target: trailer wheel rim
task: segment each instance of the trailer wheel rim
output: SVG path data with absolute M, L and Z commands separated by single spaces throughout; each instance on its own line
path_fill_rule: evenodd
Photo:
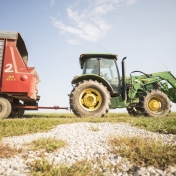
M 79 102 L 82 108 L 88 111 L 94 111 L 100 107 L 102 103 L 102 97 L 100 93 L 96 90 L 92 88 L 87 88 L 89 89 L 86 89 L 81 93 L 79 98 Z
M 151 111 L 157 111 L 158 112 L 162 110 L 164 103 L 162 98 L 158 97 L 155 97 L 151 98 L 148 102 L 148 106 Z

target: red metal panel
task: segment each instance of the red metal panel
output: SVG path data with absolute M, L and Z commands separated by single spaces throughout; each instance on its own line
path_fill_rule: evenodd
M 0 88 L 1 86 L 1 79 L 2 73 L 1 75 L 2 71 L 2 67 L 3 61 L 4 50 L 5 40 L 4 39 L 0 39 Z
M 33 74 L 29 73 L 32 71 L 28 69 L 28 68 L 24 63 L 22 58 L 15 45 L 15 42 L 11 41 L 12 42 L 7 42 L 7 44 L 5 48 L 4 62 L 3 67 L 2 86 L 1 92 L 22 92 L 27 93 L 27 95 L 33 99 L 36 99 L 36 89 L 35 91 L 36 84 L 36 80 Z

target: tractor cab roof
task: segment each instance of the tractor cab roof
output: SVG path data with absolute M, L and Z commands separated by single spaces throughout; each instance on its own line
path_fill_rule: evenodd
M 118 55 L 114 54 L 106 53 L 85 53 L 80 55 L 79 60 L 81 68 L 82 70 L 84 63 L 84 61 L 89 58 L 103 58 L 112 59 L 116 59 L 117 61 Z
M 4 31 L 0 31 L 0 39 L 11 40 L 15 41 L 16 46 L 18 49 L 21 55 L 24 60 L 28 60 L 28 54 L 24 41 L 21 36 L 20 33 L 16 32 L 10 32 Z

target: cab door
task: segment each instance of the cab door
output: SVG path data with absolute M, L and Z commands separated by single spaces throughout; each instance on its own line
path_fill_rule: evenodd
M 100 61 L 100 76 L 101 76 L 105 79 L 107 80 L 112 87 L 114 92 L 116 93 L 120 93 L 120 82 L 118 69 L 115 61 L 112 59 L 101 58 Z

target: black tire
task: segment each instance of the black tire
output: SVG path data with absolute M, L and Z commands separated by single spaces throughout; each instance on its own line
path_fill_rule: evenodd
M 18 117 L 22 117 L 24 114 L 25 113 L 25 109 L 24 108 L 20 109 L 20 113 L 19 111 Z
M 146 92 L 142 97 L 141 95 L 140 100 L 139 104 L 140 106 L 144 111 L 143 111 L 145 116 L 156 117 L 162 117 L 166 116 L 170 113 L 171 109 L 171 106 L 169 98 L 162 92 L 158 90 L 152 90 L 148 92 Z
M 4 98 L 0 98 L 0 119 L 4 119 L 8 117 L 11 111 L 11 106 L 10 102 L 6 99 Z
M 96 81 L 90 80 L 84 80 L 84 81 L 77 84 L 73 89 L 70 95 L 70 106 L 73 112 L 76 116 L 81 117 L 93 116 L 102 117 L 109 111 L 109 107 L 111 103 L 110 93 L 109 92 L 105 86 L 103 84 Z
M 9 117 L 13 118 L 16 117 L 22 117 L 24 115 L 25 109 L 23 108 L 13 108 L 13 104 L 12 106 L 11 112 L 9 116 Z M 17 105 L 21 105 L 23 104 L 19 104 Z
M 17 109 L 16 107 L 16 110 L 11 111 L 11 113 L 9 117 L 19 117 L 19 118 L 23 116 L 25 111 L 24 108 L 19 108 Z
M 143 113 L 142 109 L 136 107 L 130 106 L 126 108 L 129 115 L 136 117 L 144 115 L 143 114 Z

